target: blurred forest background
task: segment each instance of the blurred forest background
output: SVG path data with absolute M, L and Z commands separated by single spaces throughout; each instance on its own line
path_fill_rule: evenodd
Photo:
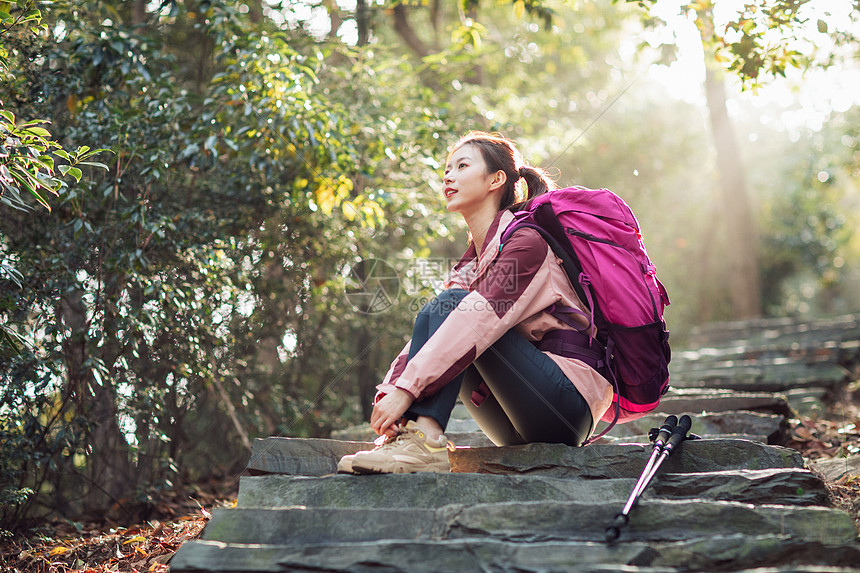
M 498 130 L 518 141 L 529 162 L 556 171 L 559 184 L 610 187 L 629 202 L 641 221 L 646 243 L 673 300 L 666 316 L 677 348 L 693 326 L 709 321 L 785 315 L 824 316 L 860 310 L 860 127 L 857 24 L 860 4 L 851 0 L 648 1 L 574 0 L 21 0 L 0 2 L 0 528 L 12 531 L 33 516 L 58 515 L 79 518 L 140 512 L 159 491 L 215 472 L 238 473 L 247 461 L 251 439 L 262 436 L 321 436 L 367 418 L 373 388 L 410 333 L 412 315 L 466 245 L 466 230 L 441 201 L 441 170 L 449 144 L 469 129 Z

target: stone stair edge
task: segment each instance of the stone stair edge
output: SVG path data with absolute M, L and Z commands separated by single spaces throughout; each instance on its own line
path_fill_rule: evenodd
M 651 450 L 646 443 L 626 443 L 622 444 L 594 444 L 581 449 L 559 444 L 531 444 L 503 447 L 459 447 L 449 454 L 453 472 L 506 473 L 499 469 L 506 465 L 512 473 L 541 472 L 547 473 L 556 472 L 568 477 L 578 474 L 584 477 L 599 477 L 600 467 L 620 467 L 630 474 L 640 472 Z M 368 447 L 366 443 L 308 438 L 275 438 L 256 439 L 246 471 L 252 475 L 271 473 L 298 475 L 325 475 L 335 473 L 337 460 L 343 455 L 350 454 Z M 710 470 L 719 469 L 779 467 L 803 467 L 804 463 L 801 455 L 796 450 L 747 440 L 735 439 L 705 439 L 685 442 L 675 455 L 666 462 L 666 471 L 678 471 L 671 468 L 683 467 L 694 472 L 693 464 L 706 464 Z M 616 469 L 610 477 L 624 477 Z M 734 457 L 738 457 L 738 464 L 734 465 Z M 593 467 L 598 461 L 602 466 Z
M 623 504 L 627 499 L 638 476 L 610 477 L 599 479 L 575 479 L 529 474 L 519 475 L 460 473 L 436 474 L 421 473 L 409 475 L 400 474 L 368 476 L 330 475 L 317 477 L 274 474 L 241 477 L 238 507 L 383 507 L 438 507 L 446 504 L 554 500 Z M 826 504 L 829 498 L 826 485 L 819 475 L 807 469 L 795 468 L 775 468 L 756 470 L 729 470 L 706 473 L 659 473 L 645 494 L 645 499 L 703 499 L 804 506 Z
M 591 571 L 673 571 L 740 571 L 733 563 L 746 558 L 755 568 L 744 567 L 742 571 L 761 573 L 768 571 L 786 573 L 790 571 L 846 572 L 859 571 L 855 566 L 860 554 L 856 546 L 818 543 L 804 560 L 796 556 L 810 545 L 779 535 L 762 535 L 757 537 L 715 536 L 709 540 L 660 543 L 624 542 L 611 545 L 599 542 L 539 542 L 523 543 L 489 540 L 448 540 L 417 542 L 392 541 L 322 544 L 293 547 L 287 546 L 237 545 L 195 540 L 186 543 L 170 564 L 173 571 L 261 572 L 290 570 L 341 571 L 358 571 L 353 565 L 372 563 L 382 571 L 407 571 L 404 558 L 417 555 L 418 559 L 410 569 L 437 573 L 472 570 L 514 570 L 524 573 L 562 570 Z M 233 563 L 244 563 L 250 551 L 264 552 L 273 566 L 262 563 L 260 567 L 234 567 Z M 446 555 L 447 561 L 418 569 L 422 558 L 432 553 Z M 334 554 L 333 562 L 326 563 L 319 557 Z M 468 558 L 467 564 L 456 560 L 460 556 Z M 760 546 L 764 551 L 751 551 Z
M 835 515 L 848 515 L 843 511 L 837 508 L 818 505 L 801 506 L 771 503 L 752 504 L 747 502 L 698 498 L 683 498 L 679 499 L 657 498 L 645 495 L 637 504 L 636 508 L 664 506 L 670 508 L 674 506 L 686 506 L 694 503 L 701 508 L 706 506 L 749 509 L 754 511 L 763 510 L 780 510 L 787 509 L 791 511 L 806 512 L 829 513 Z M 320 510 L 349 513 L 403 513 L 403 507 L 337 507 L 321 506 L 311 507 L 300 505 L 275 506 L 225 507 L 213 508 L 212 515 L 231 513 L 253 512 L 314 511 Z M 596 504 L 592 502 L 561 500 L 529 500 L 525 501 L 511 501 L 444 504 L 436 507 L 422 507 L 413 509 L 429 512 L 452 511 L 463 508 L 478 508 L 494 506 L 532 506 L 536 507 L 544 506 L 562 509 L 569 508 L 594 508 Z M 624 499 L 602 504 L 607 506 L 606 513 L 610 518 L 623 507 Z

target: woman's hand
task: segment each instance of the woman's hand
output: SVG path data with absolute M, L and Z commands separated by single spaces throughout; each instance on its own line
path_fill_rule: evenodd
M 374 406 L 371 416 L 371 427 L 377 434 L 381 435 L 385 434 L 391 437 L 396 436 L 398 432 L 395 426 L 401 419 L 408 408 L 413 403 L 414 399 L 411 394 L 402 389 L 396 388 L 382 397 Z

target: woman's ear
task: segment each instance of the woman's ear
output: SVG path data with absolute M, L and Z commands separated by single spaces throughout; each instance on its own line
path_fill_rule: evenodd
M 507 180 L 507 176 L 503 170 L 497 170 L 493 175 L 492 179 L 490 183 L 490 190 L 495 191 L 504 188 Z

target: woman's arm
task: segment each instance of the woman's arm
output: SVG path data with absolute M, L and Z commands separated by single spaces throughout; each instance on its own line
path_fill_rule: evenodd
M 562 298 L 558 286 L 552 282 L 550 268 L 558 262 L 545 242 L 535 230 L 523 229 L 514 234 L 508 241 L 490 269 L 486 272 L 473 289 L 447 317 L 440 327 L 408 362 L 399 377 L 393 381 L 394 385 L 416 398 L 435 393 L 469 365 L 498 339 L 524 319 L 541 311 Z

